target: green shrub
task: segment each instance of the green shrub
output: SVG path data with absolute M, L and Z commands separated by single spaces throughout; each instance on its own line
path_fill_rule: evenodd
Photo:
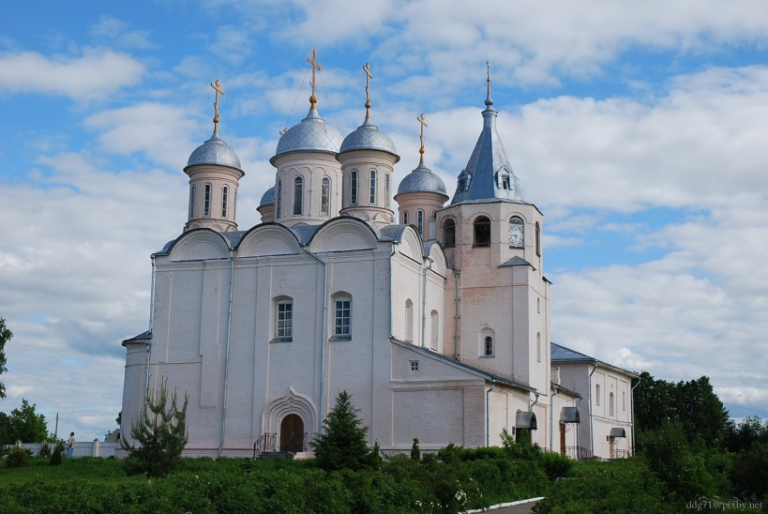
M 62 461 L 62 456 L 65 450 L 64 442 L 60 440 L 55 444 L 50 460 L 50 465 L 57 466 L 61 465 Z
M 24 447 L 15 447 L 9 451 L 6 459 L 6 463 L 7 467 L 12 468 L 19 468 L 28 465 L 31 459 L 32 452 Z
M 48 458 L 52 455 L 52 451 L 50 446 L 48 442 L 46 441 L 42 441 L 41 444 L 40 448 L 38 452 L 38 456 L 44 458 Z

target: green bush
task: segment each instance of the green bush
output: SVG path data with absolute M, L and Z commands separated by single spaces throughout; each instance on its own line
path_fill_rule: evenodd
M 46 441 L 42 441 L 41 444 L 40 448 L 38 452 L 38 456 L 44 458 L 49 458 L 52 454 L 52 450 L 48 442 Z
M 18 468 L 23 467 L 28 465 L 31 459 L 32 452 L 23 447 L 15 447 L 9 451 L 6 458 L 6 463 L 7 467 L 12 468 Z
M 64 442 L 60 440 L 55 444 L 50 460 L 50 465 L 57 466 L 61 465 L 62 461 L 62 456 L 65 450 Z

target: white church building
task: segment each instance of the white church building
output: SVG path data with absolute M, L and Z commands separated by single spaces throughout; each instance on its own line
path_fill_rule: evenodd
M 559 453 L 580 445 L 576 422 L 587 423 L 577 406 L 590 394 L 553 381 L 550 340 L 550 284 L 543 274 L 542 212 L 524 199 L 497 132 L 489 79 L 479 138 L 449 197 L 444 182 L 424 164 L 423 131 L 420 163 L 393 188 L 400 158 L 391 139 L 372 122 L 370 99 L 366 99 L 364 123 L 345 137 L 321 118 L 315 94 L 314 71 L 308 116 L 282 134 L 270 163 L 276 168 L 275 185 L 264 193 L 259 210 L 263 222 L 243 231 L 235 221 L 238 183 L 246 175 L 235 152 L 218 135 L 218 109 L 212 137 L 192 152 L 184 171 L 189 177 L 188 219 L 183 232 L 153 256 L 150 330 L 122 343 L 127 350 L 122 415 L 124 437 L 130 441 L 130 423 L 141 415 L 147 391 L 157 390 L 166 379 L 170 389 L 188 395 L 189 456 L 248 456 L 258 448 L 305 452 L 341 390 L 349 392 L 368 430 L 369 445 L 378 442 L 383 451 L 407 451 L 416 437 L 425 451 L 452 443 L 471 447 L 500 444 L 503 429 Z M 631 447 L 628 437 L 618 443 Z

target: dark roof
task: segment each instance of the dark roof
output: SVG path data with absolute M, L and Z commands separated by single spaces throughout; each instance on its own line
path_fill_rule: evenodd
M 429 357 L 460 367 L 479 374 L 489 379 L 526 390 L 532 392 L 537 392 L 536 388 L 530 386 L 516 381 L 510 377 L 501 376 L 480 368 L 462 362 L 422 347 L 416 346 L 410 343 L 404 342 L 391 337 L 390 340 L 393 343 Z
M 551 345 L 551 363 L 571 363 L 578 362 L 598 364 L 620 371 L 634 377 L 639 377 L 637 373 L 624 369 L 574 350 L 565 347 L 552 342 Z
M 533 265 L 524 259 L 518 256 L 515 256 L 510 259 L 499 265 L 499 267 L 505 267 L 526 266 L 530 266 L 534 270 L 536 269 Z
M 139 342 L 148 341 L 152 339 L 152 333 L 150 329 L 146 331 L 129 339 L 124 340 L 122 343 L 123 347 L 128 343 L 132 343 Z

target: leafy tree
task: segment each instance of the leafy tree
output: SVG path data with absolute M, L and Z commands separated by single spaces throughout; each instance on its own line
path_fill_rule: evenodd
M 4 351 L 5 344 L 10 341 L 13 336 L 12 332 L 6 327 L 5 320 L 4 318 L 0 317 L 0 374 L 7 370 L 6 366 L 7 360 Z M 4 384 L 0 380 L 0 398 L 4 398 L 6 397 Z
M 413 441 L 412 445 L 411 454 L 410 455 L 412 460 L 417 461 L 421 460 L 421 455 L 418 438 L 414 438 Z
M 762 443 L 768 446 L 768 422 L 762 423 L 760 418 L 756 416 L 751 416 L 744 419 L 740 424 L 730 423 L 726 428 L 725 445 L 728 450 L 735 453 L 750 449 L 753 443 L 757 442 Z
M 708 377 L 703 376 L 698 379 L 685 382 L 681 381 L 677 384 L 654 378 L 646 371 L 640 374 L 639 384 L 634 392 L 635 423 L 638 430 L 659 430 L 664 423 L 679 421 L 688 440 L 692 443 L 699 439 L 709 448 L 722 446 L 729 420 L 728 413 L 713 390 Z
M 358 416 L 359 409 L 354 408 L 351 402 L 351 395 L 345 391 L 341 391 L 338 395 L 334 406 L 323 423 L 325 430 L 323 434 L 317 436 L 311 444 L 314 449 L 316 460 L 320 467 L 329 471 L 348 469 L 355 471 L 366 467 L 371 461 L 370 453 L 367 446 L 367 427 L 363 426 L 363 421 Z
M 188 395 L 185 395 L 183 406 L 179 410 L 177 395 L 175 390 L 168 404 L 167 378 L 162 384 L 160 390 L 156 392 L 147 391 L 144 413 L 137 422 L 132 423 L 131 430 L 131 438 L 139 443 L 138 447 L 132 446 L 126 438 L 121 438 L 121 447 L 128 452 L 131 458 L 129 465 L 134 467 L 130 471 L 144 472 L 149 476 L 165 476 L 177 465 L 189 438 L 186 427 L 186 412 L 188 404 Z
M 13 409 L 10 416 L 4 416 L 0 421 L 0 444 L 11 444 L 18 440 L 27 443 L 44 441 L 48 439 L 48 430 L 45 416 L 36 412 L 36 404 L 30 405 L 26 399 L 22 399 L 22 404 L 20 408 Z

